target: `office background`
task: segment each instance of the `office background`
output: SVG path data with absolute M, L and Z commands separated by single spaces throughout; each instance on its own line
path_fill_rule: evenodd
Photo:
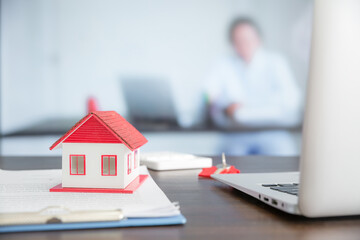
M 131 1 L 65 0 L 1 0 L 1 133 L 7 135 L 47 119 L 67 118 L 78 119 L 86 113 L 86 99 L 92 96 L 97 99 L 101 110 L 115 110 L 122 114 L 128 114 L 119 82 L 123 77 L 160 78 L 170 82 L 179 124 L 186 128 L 204 123 L 204 102 L 203 89 L 207 74 L 217 60 L 227 55 L 231 51 L 227 35 L 228 25 L 235 16 L 248 16 L 254 19 L 261 28 L 265 46 L 284 55 L 288 61 L 303 94 L 306 82 L 310 42 L 312 0 L 266 0 L 182 1 Z M 154 139 L 154 147 L 149 146 L 149 150 L 169 149 L 204 154 L 215 154 L 215 147 L 204 147 L 190 144 L 179 147 L 181 142 L 187 143 L 191 133 L 149 133 L 148 137 Z M 24 154 L 40 149 L 45 143 L 33 148 L 27 146 L 29 136 L 21 138 L 10 137 L 3 142 L 2 152 L 12 154 L 19 145 L 29 149 Z M 203 131 L 195 134 L 195 142 L 202 143 L 209 141 L 209 146 L 216 145 L 220 140 L 217 133 Z M 48 137 L 41 136 L 39 142 L 47 142 Z M 299 130 L 293 135 L 299 143 Z M 169 145 L 172 138 L 177 142 Z

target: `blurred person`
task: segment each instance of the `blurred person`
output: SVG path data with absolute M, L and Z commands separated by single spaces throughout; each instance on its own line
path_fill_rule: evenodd
M 290 127 L 298 125 L 300 121 L 300 113 L 301 101 L 300 92 L 286 60 L 279 54 L 266 50 L 262 45 L 261 33 L 258 27 L 250 18 L 237 18 L 231 24 L 229 30 L 229 38 L 234 51 L 233 55 L 221 60 L 211 71 L 207 84 L 207 92 L 210 103 L 210 114 L 215 125 L 224 129 L 249 128 L 259 129 L 263 128 Z M 249 154 L 282 155 L 293 155 L 297 154 L 295 142 L 290 133 L 284 130 L 273 130 L 259 131 L 240 132 L 228 134 L 222 150 L 230 154 L 242 155 Z

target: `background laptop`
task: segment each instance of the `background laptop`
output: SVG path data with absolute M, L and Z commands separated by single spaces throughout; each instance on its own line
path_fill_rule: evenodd
M 163 79 L 139 78 L 125 78 L 121 80 L 121 86 L 127 109 L 130 120 L 135 126 L 141 129 L 157 130 L 161 129 L 174 128 L 178 127 L 177 117 L 171 87 L 169 82 Z
M 253 174 L 235 174 L 213 175 L 214 178 L 259 199 L 269 205 L 292 214 L 300 214 L 310 217 L 321 217 L 351 215 L 360 215 L 360 192 L 359 188 L 360 180 L 360 86 L 360 1 L 352 0 L 315 0 L 312 47 L 309 79 L 305 117 L 303 131 L 303 140 L 300 165 L 300 172 Z

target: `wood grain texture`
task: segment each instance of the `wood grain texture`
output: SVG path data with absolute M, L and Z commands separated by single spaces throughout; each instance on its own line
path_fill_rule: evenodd
M 201 170 L 185 170 L 181 171 L 150 172 L 153 178 L 171 200 L 180 202 L 181 210 L 188 221 L 186 225 L 182 226 L 152 227 L 87 230 L 4 234 L 0 235 L 0 239 L 27 239 L 31 240 L 54 239 L 74 239 L 78 240 L 105 239 L 203 239 L 209 240 L 214 239 L 300 239 L 304 240 L 311 239 L 339 239 L 343 240 L 360 238 L 360 217 L 352 217 L 317 219 L 310 219 L 289 215 L 276 210 L 236 190 L 210 179 L 200 179 L 196 176 Z M 237 166 L 243 173 L 250 172 L 292 171 L 298 169 L 298 158 L 294 157 L 229 157 L 228 162 Z M 0 169 L 48 169 L 61 167 L 61 159 L 56 157 L 0 157 Z M 220 163 L 220 159 L 216 159 L 216 163 Z

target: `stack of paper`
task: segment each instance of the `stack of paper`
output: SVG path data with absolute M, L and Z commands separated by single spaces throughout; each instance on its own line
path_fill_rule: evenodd
M 153 180 L 150 175 L 142 185 L 132 194 L 106 193 L 81 193 L 59 192 L 49 192 L 49 189 L 61 182 L 61 170 L 46 170 L 10 171 L 0 170 L 0 216 L 9 213 L 37 212 L 51 206 L 61 206 L 73 211 L 106 210 L 112 210 L 121 209 L 125 218 L 161 218 L 177 216 L 181 216 L 179 208 L 171 202 Z M 142 166 L 140 170 L 140 174 L 149 174 L 146 167 Z M 185 222 L 184 218 L 179 224 Z

